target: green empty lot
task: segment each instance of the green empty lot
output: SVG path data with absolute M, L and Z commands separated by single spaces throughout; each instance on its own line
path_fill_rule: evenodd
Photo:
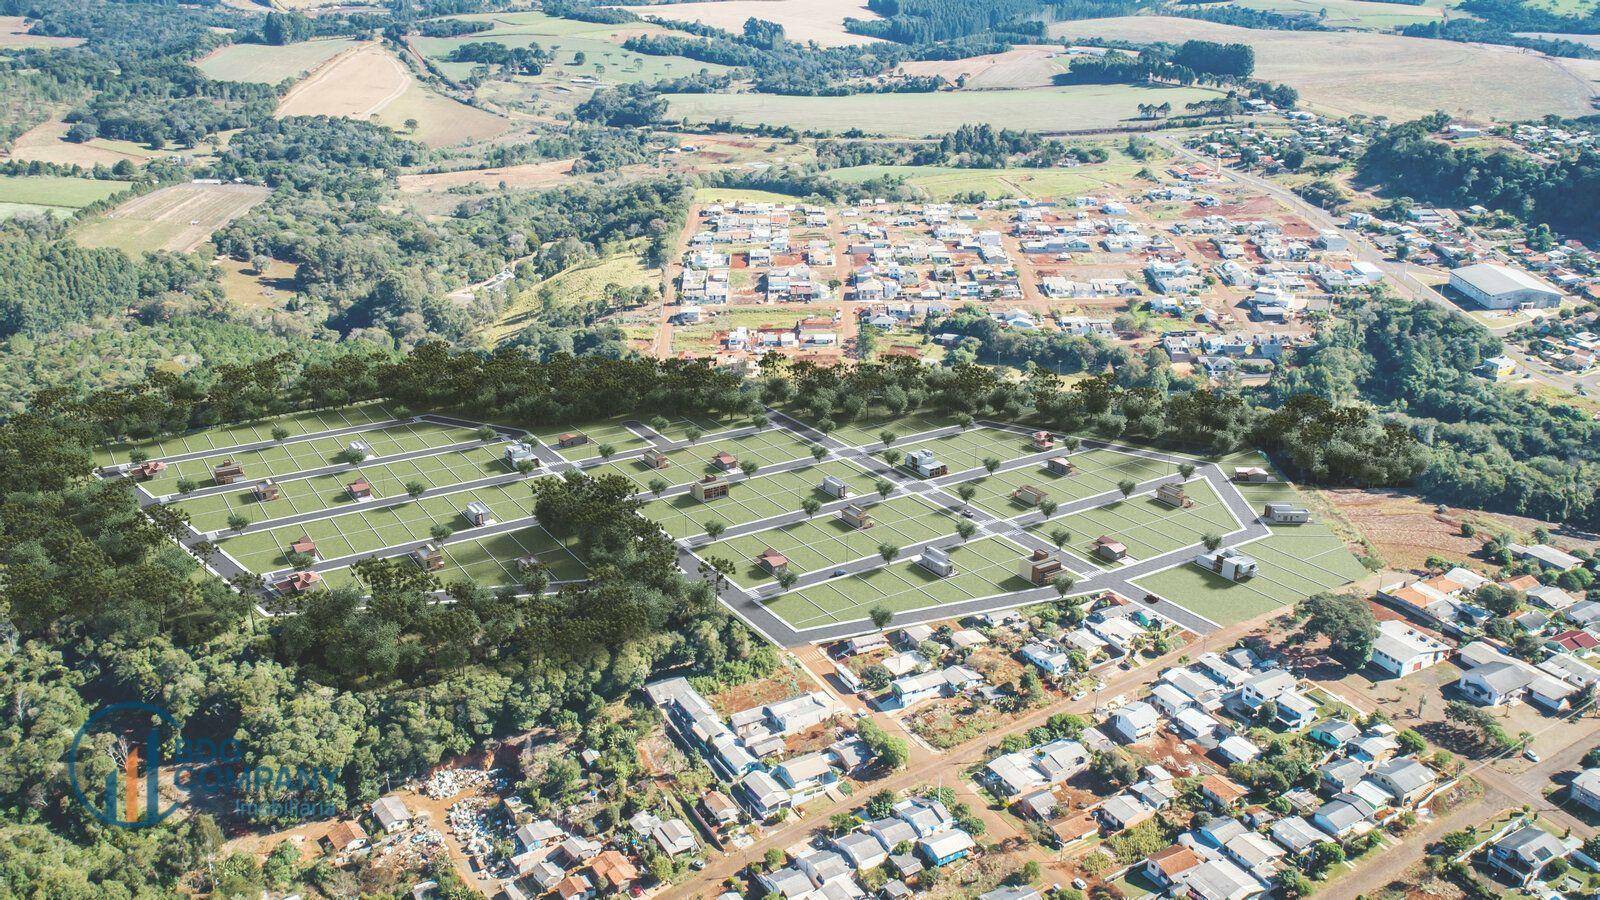
M 536 525 L 514 531 L 481 538 L 453 541 L 442 546 L 446 566 L 435 573 L 445 585 L 465 578 L 485 587 L 495 588 L 523 584 L 515 562 L 520 557 L 532 555 L 547 567 L 553 582 L 585 578 L 587 570 L 579 557 L 540 527 Z M 346 567 L 322 573 L 329 588 L 350 584 L 366 589 L 352 569 Z
M 792 471 L 758 475 L 753 479 L 733 483 L 728 497 L 703 504 L 688 494 L 647 502 L 642 511 L 646 517 L 659 523 L 672 538 L 679 539 L 703 533 L 705 522 L 713 520 L 734 526 L 799 510 L 804 499 L 813 498 L 825 503 L 835 499 L 820 490 L 821 481 L 829 474 L 839 478 L 858 496 L 870 494 L 875 497 L 874 478 L 850 463 L 833 461 Z
M 1245 583 L 1232 582 L 1189 563 L 1140 579 L 1136 584 L 1223 625 L 1249 619 L 1320 592 L 1340 588 L 1369 574 L 1344 543 L 1323 524 L 1313 523 L 1299 526 L 1273 526 L 1269 537 L 1240 546 L 1241 551 L 1259 561 L 1259 574 Z M 1290 485 L 1241 486 L 1241 493 L 1257 507 L 1271 500 L 1299 500 L 1298 494 Z
M 375 499 L 395 498 L 407 494 L 406 485 L 415 481 L 428 489 L 444 488 L 465 482 L 510 473 L 501 455 L 506 443 L 497 443 L 386 464 L 366 464 L 338 473 L 278 481 L 281 496 L 275 501 L 257 502 L 252 487 L 181 501 L 174 505 L 189 514 L 192 526 L 203 531 L 219 530 L 235 512 L 257 522 L 355 505 L 347 490 L 349 483 L 364 477 L 371 485 Z
M 1020 547 L 1001 538 L 992 537 L 961 544 L 949 552 L 958 574 L 941 579 L 909 559 L 860 575 L 841 578 L 780 595 L 767 604 L 770 610 L 798 629 L 865 619 L 873 608 L 881 606 L 894 612 L 904 612 L 1026 589 L 1032 586 L 1015 574 L 1016 563 L 1024 554 Z
M 1177 475 L 1177 468 L 1172 464 L 1111 450 L 1094 449 L 1074 452 L 1060 451 L 1071 459 L 1078 471 L 1071 475 L 1052 475 L 1041 462 L 1038 466 L 1003 471 L 968 482 L 977 490 L 972 503 L 995 515 L 1007 518 L 1017 516 L 1032 509 L 1012 499 L 1013 492 L 1025 485 L 1037 488 L 1059 504 L 1115 491 L 1119 482 L 1129 480 L 1139 483 L 1166 475 Z
M 713 545 L 705 553 L 732 559 L 739 566 L 735 580 L 746 587 L 770 581 L 772 576 L 754 560 L 766 547 L 774 549 L 790 558 L 789 570 L 797 574 L 821 570 L 850 561 L 877 555 L 879 546 L 889 544 L 898 548 L 956 533 L 956 521 L 942 511 L 914 497 L 907 496 L 886 501 L 868 508 L 874 525 L 860 530 L 846 523 L 836 514 L 821 514 L 798 524 L 725 540 Z
M 225 449 L 251 443 L 273 440 L 272 429 L 280 427 L 289 432 L 289 441 L 299 436 L 348 427 L 362 426 L 392 420 L 397 417 L 381 403 L 364 403 L 336 409 L 307 411 L 251 422 L 216 427 L 152 440 L 123 443 L 104 448 L 96 453 L 96 465 L 110 465 L 130 462 L 129 453 L 140 450 L 155 459 L 181 454 Z
M 1072 536 L 1068 545 L 1076 554 L 1103 568 L 1117 568 L 1090 553 L 1090 544 L 1101 535 L 1110 536 L 1124 543 L 1132 560 L 1146 559 L 1200 543 L 1206 532 L 1223 535 L 1238 529 L 1239 525 L 1208 482 L 1195 478 L 1184 486 L 1193 506 L 1175 509 L 1157 501 L 1150 495 L 1138 495 L 1087 511 L 1066 516 L 1033 526 L 1029 530 L 1045 538 L 1056 529 L 1066 529 Z
M 617 418 L 566 427 L 533 431 L 538 439 L 569 461 L 578 462 L 601 457 L 600 446 L 607 445 L 615 455 L 652 446 L 651 441 L 631 430 L 623 424 L 626 418 Z M 692 428 L 707 434 L 749 422 L 723 423 L 704 418 L 670 417 L 670 424 L 659 432 L 670 440 L 686 440 Z M 589 438 L 589 442 L 567 448 L 558 448 L 558 437 L 565 433 L 582 433 Z M 646 433 L 654 430 L 646 424 Z
M 888 431 L 894 433 L 898 440 L 904 440 L 918 434 L 957 424 L 954 418 L 940 413 L 929 413 L 917 412 L 898 417 L 886 415 L 870 415 L 851 422 L 839 424 L 830 432 L 830 436 L 851 446 L 861 446 L 881 442 L 881 432 Z M 803 422 L 816 426 L 808 417 L 797 413 L 791 413 Z
M 357 510 L 303 524 L 287 525 L 221 540 L 219 546 L 243 566 L 260 574 L 288 565 L 284 555 L 288 546 L 303 534 L 313 539 L 323 560 L 372 553 L 400 544 L 430 539 L 432 526 L 443 523 L 460 532 L 470 527 L 462 512 L 468 502 L 479 501 L 489 505 L 496 523 L 532 518 L 533 498 L 528 481 L 508 485 L 460 492 L 423 499 L 394 507 Z
M 212 473 L 218 464 L 230 459 L 243 466 L 244 474 L 237 483 L 251 483 L 268 478 L 285 478 L 304 471 L 337 464 L 334 458 L 357 439 L 371 445 L 373 454 L 379 457 L 434 449 L 476 439 L 475 429 L 424 422 L 402 424 L 350 434 L 295 441 L 291 440 L 260 449 L 241 452 L 222 451 L 202 457 L 173 463 L 159 476 L 143 483 L 149 492 L 157 496 L 177 491 L 177 480 L 186 478 L 201 486 L 213 486 Z
M 128 187 L 130 183 L 124 181 L 41 175 L 26 176 L 0 175 L 0 202 L 12 209 L 12 213 L 45 212 L 64 217 L 90 204 L 107 198 Z
M 641 489 L 646 489 L 650 482 L 658 479 L 672 486 L 683 485 L 719 471 L 709 462 L 718 452 L 728 452 L 742 462 L 752 462 L 765 466 L 810 457 L 810 444 L 787 431 L 773 428 L 742 437 L 707 440 L 695 445 L 666 453 L 670 465 L 664 469 L 653 469 L 640 457 L 607 464 L 594 470 L 592 474 L 613 473 L 629 478 Z
M 1038 451 L 1033 447 L 1029 438 L 1015 433 L 980 426 L 942 437 L 905 444 L 895 443 L 892 448 L 903 456 L 898 464 L 904 470 L 904 459 L 917 450 L 930 449 L 936 458 L 947 466 L 951 476 L 971 469 L 982 469 L 985 458 L 995 458 L 1003 463 Z M 881 457 L 887 450 L 876 454 Z
M 302 75 L 346 49 L 356 45 L 354 41 L 341 39 L 303 41 L 283 46 L 262 44 L 234 44 L 220 48 L 195 64 L 207 77 L 221 81 L 273 84 Z

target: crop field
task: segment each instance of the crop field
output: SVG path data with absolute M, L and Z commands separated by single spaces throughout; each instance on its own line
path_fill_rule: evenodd
M 1108 563 L 1091 554 L 1089 549 L 1094 540 L 1102 535 L 1111 537 L 1125 544 L 1131 560 L 1141 560 L 1198 544 L 1207 532 L 1223 535 L 1238 529 L 1239 525 L 1208 482 L 1195 478 L 1184 486 L 1194 505 L 1180 509 L 1171 508 L 1157 501 L 1150 495 L 1138 495 L 1087 511 L 1054 519 L 1028 529 L 1044 538 L 1057 529 L 1066 529 L 1072 536 L 1067 546 L 1078 556 L 1102 568 L 1115 570 L 1116 564 Z
M 393 499 L 407 494 L 407 484 L 418 483 L 430 490 L 449 487 L 469 481 L 512 474 L 500 455 L 506 444 L 498 443 L 389 463 L 364 464 L 334 473 L 277 481 L 281 494 L 277 500 L 258 502 L 251 487 L 184 500 L 173 505 L 189 514 L 191 525 L 202 531 L 222 530 L 231 515 L 240 514 L 254 522 L 294 515 L 322 512 L 356 504 L 349 496 L 347 486 L 360 477 L 370 482 L 374 499 Z
M 719 472 L 709 461 L 717 452 L 728 452 L 742 462 L 753 462 L 763 467 L 799 459 L 810 459 L 809 444 L 790 432 L 777 429 L 770 429 L 741 437 L 709 440 L 693 446 L 668 452 L 669 466 L 664 469 L 651 468 L 641 457 L 606 464 L 592 472 L 618 474 L 630 479 L 643 491 L 651 481 L 660 480 L 672 486 L 691 483 L 708 474 Z
M 1511 48 L 1359 32 L 1262 31 L 1181 18 L 1141 16 L 1064 22 L 1050 26 L 1051 36 L 1063 38 L 1101 38 L 1109 40 L 1180 42 L 1190 38 L 1252 45 L 1257 61 L 1255 77 L 1295 87 L 1309 105 L 1336 114 L 1386 115 L 1398 119 L 1415 118 L 1442 109 L 1448 114 L 1482 118 L 1528 119 L 1549 113 L 1572 116 L 1591 113 L 1588 81 L 1575 77 L 1559 61 Z
M 30 26 L 25 16 L 0 16 L 0 49 L 16 50 L 31 49 L 45 49 L 76 46 L 83 43 L 83 39 L 74 37 L 40 35 L 28 33 Z
M 966 169 L 940 166 L 866 165 L 830 170 L 829 176 L 845 182 L 862 182 L 887 176 L 903 177 L 934 200 L 947 200 L 957 195 L 978 192 L 994 197 L 1028 197 L 1038 199 L 1055 199 L 1079 195 L 1130 183 L 1143 165 L 1124 158 L 1101 164 L 1090 164 L 1058 169 Z
M 245 213 L 270 195 L 269 188 L 254 185 L 186 183 L 165 187 L 129 201 L 79 226 L 74 233 L 79 243 L 91 247 L 112 247 L 134 254 L 150 251 L 192 252 L 211 237 L 212 233 Z
M 977 491 L 971 503 L 997 516 L 1012 517 L 1028 510 L 1012 498 L 1013 492 L 1025 485 L 1042 490 L 1049 499 L 1061 504 L 1117 490 L 1120 481 L 1129 480 L 1139 483 L 1165 475 L 1176 475 L 1176 468 L 1171 464 L 1110 450 L 1094 449 L 1074 452 L 1060 451 L 1074 462 L 1077 469 L 1073 475 L 1053 475 L 1042 465 L 999 472 L 969 482 Z
M 899 548 L 954 534 L 957 522 L 944 512 L 915 497 L 906 496 L 881 502 L 868 508 L 874 525 L 859 530 L 835 515 L 821 514 L 797 524 L 728 539 L 714 544 L 706 553 L 732 559 L 738 567 L 733 579 L 742 586 L 749 587 L 771 581 L 771 574 L 754 559 L 769 547 L 789 557 L 789 571 L 799 574 L 818 571 L 859 559 L 876 556 L 881 545 L 889 544 Z
M 186 478 L 203 487 L 211 485 L 212 469 L 228 458 L 242 465 L 245 471 L 239 483 L 291 476 L 298 472 L 337 464 L 332 457 L 347 448 L 351 441 L 359 439 L 371 444 L 375 456 L 384 456 L 428 450 L 477 439 L 472 429 L 424 422 L 408 423 L 350 434 L 276 443 L 260 449 L 243 451 L 223 450 L 201 457 L 171 463 L 162 475 L 142 483 L 152 495 L 161 495 L 176 491 L 176 481 Z
M 7 218 L 17 215 L 36 214 L 66 217 L 78 209 L 108 197 L 128 187 L 128 182 L 42 175 L 38 176 L 0 176 L 0 217 Z
M 490 506 L 497 524 L 527 519 L 531 527 L 534 501 L 528 480 L 506 485 L 445 494 L 395 506 L 352 511 L 299 524 L 289 524 L 218 540 L 218 545 L 244 567 L 260 574 L 287 566 L 286 548 L 303 534 L 312 538 L 323 560 L 365 555 L 408 542 L 431 540 L 431 528 L 441 523 L 464 533 L 469 527 L 462 510 L 473 500 Z
M 1436 21 L 1444 18 L 1446 4 L 1433 0 L 1416 6 L 1367 0 L 1232 0 L 1233 4 L 1247 8 L 1286 14 L 1305 14 L 1315 19 L 1325 13 L 1322 23 L 1330 28 L 1354 28 L 1372 30 L 1396 30 L 1408 25 Z M 1465 15 L 1452 10 L 1452 16 L 1459 17 Z
M 1006 52 L 952 60 L 911 61 L 900 64 L 896 73 L 916 77 L 939 76 L 953 83 L 963 77 L 965 89 L 1012 89 L 1051 86 L 1054 75 L 1067 71 L 1068 56 L 1058 47 L 1027 45 L 1016 47 Z
M 760 474 L 751 479 L 733 483 L 727 497 L 702 504 L 688 494 L 646 502 L 641 512 L 644 516 L 660 524 L 671 537 L 678 539 L 703 534 L 706 521 L 718 521 L 731 527 L 800 510 L 802 501 L 810 497 L 824 503 L 835 499 L 821 491 L 820 484 L 829 475 L 840 478 L 859 496 L 873 494 L 874 479 L 861 469 L 842 461 L 832 461 L 791 471 Z
M 357 45 L 354 41 L 342 39 L 304 41 L 283 46 L 260 44 L 231 44 L 218 49 L 197 62 L 196 67 L 209 78 L 222 81 L 276 84 L 286 79 L 298 78 L 342 52 Z
M 838 131 L 858 128 L 870 133 L 915 137 L 947 133 L 964 124 L 982 124 L 1052 133 L 1084 132 L 1127 125 L 1135 121 L 1139 104 L 1169 103 L 1177 110 L 1191 102 L 1218 98 L 1217 92 L 1203 88 L 1123 85 L 1078 85 L 1074 86 L 994 91 L 950 91 L 931 93 L 861 94 L 841 97 L 815 97 L 756 94 L 669 94 L 668 117 L 699 123 L 723 120 L 746 125 L 765 124 L 815 130 Z
M 823 47 L 871 43 L 874 39 L 850 33 L 843 27 L 846 18 L 869 20 L 878 18 L 877 14 L 866 8 L 865 0 L 712 0 L 708 2 L 675 3 L 667 7 L 658 6 L 624 7 L 642 16 L 655 16 L 674 21 L 692 21 L 735 32 L 741 31 L 746 20 L 755 17 L 782 25 L 789 40 L 801 42 L 814 41 Z
M 948 552 L 958 573 L 944 578 L 936 577 L 910 559 L 847 578 L 835 579 L 777 596 L 766 607 L 798 630 L 866 618 L 872 609 L 880 606 L 897 613 L 938 606 L 1025 589 L 1031 586 L 1015 574 L 1016 561 L 1024 554 L 1020 547 L 1001 538 L 992 537 L 957 545 Z
M 937 459 L 947 466 L 951 475 L 974 469 L 982 469 L 986 459 L 997 459 L 1002 463 L 1037 452 L 1027 437 L 1010 432 L 977 426 L 951 435 L 905 444 L 897 442 L 891 446 L 905 457 L 918 450 L 931 450 Z M 876 454 L 881 457 L 886 450 Z
M 331 409 L 305 411 L 251 422 L 220 426 L 153 440 L 117 444 L 97 451 L 94 463 L 103 466 L 130 462 L 129 454 L 139 450 L 154 459 L 177 455 L 222 450 L 258 442 L 273 441 L 272 429 L 282 428 L 289 432 L 288 441 L 306 435 L 344 428 L 359 427 L 392 420 L 396 415 L 382 403 L 372 402 Z

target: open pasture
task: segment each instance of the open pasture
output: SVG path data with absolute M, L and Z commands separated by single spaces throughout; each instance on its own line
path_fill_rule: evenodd
M 1197 39 L 1251 44 L 1257 57 L 1255 77 L 1295 87 L 1309 105 L 1331 113 L 1381 115 L 1402 119 L 1424 116 L 1436 110 L 1469 118 L 1528 119 L 1550 113 L 1572 116 L 1590 114 L 1591 87 L 1562 66 L 1562 62 L 1518 49 L 1361 32 L 1304 32 L 1255 30 L 1184 18 L 1142 16 L 1065 22 L 1050 26 L 1051 35 L 1065 39 L 1096 38 L 1141 42 Z
M 1380 2 L 1376 0 L 1230 0 L 1235 6 L 1290 15 L 1306 15 L 1331 28 L 1351 28 L 1367 30 L 1397 30 L 1408 25 L 1437 21 L 1445 17 L 1445 9 L 1453 4 L 1432 0 L 1416 5 Z M 1462 17 L 1466 14 L 1451 10 L 1451 17 Z
M 304 41 L 284 46 L 260 44 L 232 44 L 219 48 L 194 64 L 208 78 L 221 81 L 276 84 L 286 79 L 298 78 L 342 52 L 357 45 L 354 41 L 342 39 Z
M 0 176 L 0 217 L 7 218 L 17 215 L 50 215 L 64 218 L 83 207 L 106 198 L 128 187 L 128 182 L 42 175 L 38 176 Z
M 1023 45 L 1005 52 L 952 60 L 913 61 L 902 63 L 896 69 L 897 74 L 915 77 L 941 77 L 952 83 L 964 78 L 964 87 L 969 90 L 986 89 L 1012 89 L 1050 86 L 1055 75 L 1066 71 L 1068 57 L 1060 47 L 1041 45 Z
M 362 440 L 371 445 L 377 457 L 428 450 L 476 439 L 473 429 L 424 422 L 408 423 L 350 434 L 278 443 L 259 449 L 240 452 L 224 450 L 196 458 L 172 462 L 160 476 L 143 483 L 149 492 L 157 496 L 175 491 L 177 481 L 186 478 L 203 487 L 212 487 L 212 471 L 217 464 L 230 459 L 244 466 L 244 475 L 237 483 L 242 485 L 266 478 L 286 478 L 303 471 L 337 464 L 333 457 L 346 449 L 351 441 Z
M 977 192 L 993 197 L 1025 197 L 1050 200 L 1076 196 L 1130 183 L 1144 164 L 1120 158 L 1108 162 L 1055 169 L 970 169 L 938 166 L 866 165 L 830 170 L 829 176 L 845 182 L 862 182 L 888 176 L 903 178 L 935 200 L 948 200 L 956 196 Z
M 756 559 L 768 547 L 789 557 L 789 571 L 799 574 L 824 570 L 850 561 L 876 556 L 881 545 L 889 544 L 898 548 L 954 534 L 957 522 L 942 511 L 915 497 L 906 496 L 892 499 L 867 507 L 874 523 L 871 528 L 858 529 L 839 518 L 837 514 L 821 514 L 796 524 L 721 541 L 703 552 L 733 560 L 738 567 L 733 580 L 748 588 L 770 581 L 772 576 Z
M 768 609 L 798 630 L 867 619 L 872 608 L 881 607 L 899 613 L 1027 589 L 1032 586 L 1015 574 L 1016 561 L 1024 555 L 1020 547 L 1001 538 L 987 538 L 956 545 L 948 553 L 957 571 L 951 576 L 941 579 L 909 559 L 856 576 L 831 580 L 779 595 L 767 604 Z
M 834 499 L 819 488 L 823 479 L 830 475 L 840 478 L 860 497 L 873 492 L 874 479 L 861 469 L 842 461 L 833 461 L 790 471 L 760 474 L 750 479 L 733 483 L 727 497 L 702 504 L 687 493 L 647 502 L 641 511 L 644 516 L 660 524 L 671 538 L 678 539 L 703 534 L 706 521 L 717 521 L 732 527 L 800 510 L 802 501 L 812 498 L 825 503 Z
M 118 248 L 131 254 L 161 250 L 183 253 L 194 251 L 218 229 L 244 214 L 269 196 L 270 189 L 256 185 L 187 183 L 165 187 L 129 201 L 84 223 L 75 230 L 76 239 L 85 246 Z
M 417 483 L 429 490 L 451 487 L 460 483 L 511 473 L 500 455 L 505 444 L 497 443 L 388 463 L 365 464 L 335 473 L 277 481 L 281 496 L 274 501 L 258 501 L 251 487 L 179 501 L 176 506 L 189 514 L 191 524 L 202 532 L 223 529 L 231 515 L 240 514 L 254 522 L 331 510 L 347 506 L 354 508 L 359 503 L 350 497 L 346 486 L 359 478 L 369 481 L 374 499 L 394 499 L 407 494 L 407 485 Z
M 83 43 L 83 39 L 75 37 L 42 35 L 29 33 L 30 24 L 25 16 L 0 16 L 0 49 L 14 50 L 59 48 L 76 46 Z
M 1221 96 L 1214 91 L 1202 88 L 1131 85 L 1079 85 L 1018 90 L 936 92 L 932 93 L 860 94 L 841 97 L 782 96 L 750 93 L 726 94 L 669 94 L 668 117 L 698 123 L 727 120 L 737 124 L 787 126 L 803 130 L 842 131 L 854 128 L 892 136 L 917 137 L 949 133 L 964 124 L 982 124 L 1051 133 L 1073 133 L 1120 127 L 1137 127 L 1137 105 L 1169 103 L 1177 110 L 1189 103 Z
M 815 42 L 824 47 L 872 43 L 875 39 L 850 33 L 843 25 L 847 18 L 870 20 L 880 17 L 866 7 L 864 0 L 710 0 L 710 2 L 690 2 L 651 6 L 623 7 L 642 16 L 653 16 L 672 21 L 691 21 L 739 33 L 746 20 L 753 17 L 783 25 L 788 39 L 800 42 Z
M 120 443 L 96 451 L 95 464 L 103 466 L 130 462 L 129 453 L 140 451 L 155 459 L 184 454 L 224 450 L 258 442 L 273 441 L 272 429 L 282 428 L 289 432 L 290 440 L 304 435 L 389 421 L 396 416 L 383 403 L 371 402 L 330 409 L 310 410 L 249 422 L 218 426 L 151 440 Z

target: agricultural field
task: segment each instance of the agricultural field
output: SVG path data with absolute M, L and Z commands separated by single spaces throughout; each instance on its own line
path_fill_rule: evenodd
M 79 226 L 74 233 L 80 244 L 92 247 L 112 247 L 134 254 L 151 251 L 191 252 L 207 241 L 215 231 L 243 214 L 270 195 L 269 188 L 255 185 L 186 183 L 166 187 L 129 201 Z
M 1447 8 L 1454 4 L 1430 0 L 1420 5 L 1411 5 L 1381 2 L 1377 0 L 1272 0 L 1232 0 L 1233 4 L 1241 7 L 1285 14 L 1302 14 L 1321 19 L 1322 24 L 1332 28 L 1352 28 L 1377 31 L 1394 30 L 1413 24 L 1437 21 L 1445 17 Z M 1464 15 L 1451 9 L 1450 16 L 1459 17 Z
M 1006 169 L 977 169 L 939 166 L 867 165 L 829 170 L 829 176 L 845 182 L 862 182 L 888 176 L 905 178 L 909 184 L 925 192 L 930 199 L 945 200 L 975 192 L 994 198 L 1017 197 L 1052 200 L 1090 193 L 1110 187 L 1130 184 L 1144 164 L 1118 158 L 1103 164 L 1085 164 L 1069 168 L 1047 169 L 1010 168 Z
M 802 629 L 866 619 L 870 610 L 880 606 L 898 614 L 1021 590 L 1030 586 L 1015 574 L 1015 566 L 1022 549 L 1005 539 L 992 537 L 960 544 L 949 551 L 957 574 L 941 579 L 908 559 L 855 576 L 831 580 L 780 595 L 767 604 L 767 609 L 795 628 Z
M 964 124 L 983 124 L 1053 133 L 1085 132 L 1137 124 L 1137 105 L 1169 103 L 1175 108 L 1220 96 L 1205 88 L 1123 85 L 1081 85 L 1075 86 L 996 91 L 954 91 L 907 94 L 862 94 L 840 97 L 813 97 L 752 94 L 670 94 L 668 116 L 694 123 L 728 120 L 738 124 L 784 126 L 817 131 L 843 131 L 855 128 L 891 136 L 920 137 L 950 132 Z
M 60 36 L 41 35 L 29 33 L 30 26 L 25 16 L 0 16 L 0 49 L 15 50 L 46 49 L 76 46 L 84 42 L 81 38 Z
M 669 9 L 658 6 L 623 7 L 642 16 L 656 16 L 670 20 L 696 22 L 739 33 L 747 19 L 754 17 L 782 25 L 788 39 L 801 42 L 814 41 L 823 47 L 871 43 L 874 39 L 850 33 L 843 26 L 847 18 L 867 20 L 878 18 L 877 14 L 866 8 L 865 0 L 710 0 L 710 2 L 691 2 L 671 4 Z
M 957 60 L 933 60 L 902 63 L 896 70 L 898 74 L 915 77 L 939 76 L 952 83 L 964 78 L 963 87 L 968 90 L 1029 88 L 1050 86 L 1054 76 L 1067 70 L 1067 55 L 1058 47 L 1039 45 L 1018 46 L 1009 51 Z
M 357 46 L 356 41 L 341 39 L 305 41 L 284 46 L 257 44 L 232 44 L 219 48 L 196 63 L 196 67 L 210 79 L 225 81 L 276 84 L 286 79 L 298 78 L 344 51 Z
M 1414 118 L 1439 110 L 1467 118 L 1529 119 L 1548 114 L 1575 116 L 1591 113 L 1591 88 L 1558 61 L 1518 49 L 1358 32 L 1319 32 L 1261 31 L 1190 19 L 1144 16 L 1065 22 L 1050 26 L 1052 37 L 1177 42 L 1190 39 L 1248 43 L 1256 50 L 1256 77 L 1296 88 L 1309 106 L 1334 114 L 1384 115 L 1399 119 Z
M 38 176 L 0 176 L 0 218 L 8 218 L 19 215 L 46 215 L 62 218 L 67 217 L 77 210 L 92 203 L 103 200 L 128 187 L 128 182 L 42 175 Z

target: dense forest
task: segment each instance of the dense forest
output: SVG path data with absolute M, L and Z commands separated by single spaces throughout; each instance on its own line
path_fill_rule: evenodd
M 1593 203 L 1573 202 L 1575 198 L 1600 196 L 1600 151 L 1589 149 L 1545 164 L 1523 154 L 1500 149 L 1453 146 L 1430 136 L 1445 121 L 1439 116 L 1393 127 L 1373 141 L 1358 162 L 1359 176 L 1390 193 L 1453 207 L 1479 205 L 1509 213 L 1526 222 L 1580 235 L 1600 235 L 1600 209 Z

